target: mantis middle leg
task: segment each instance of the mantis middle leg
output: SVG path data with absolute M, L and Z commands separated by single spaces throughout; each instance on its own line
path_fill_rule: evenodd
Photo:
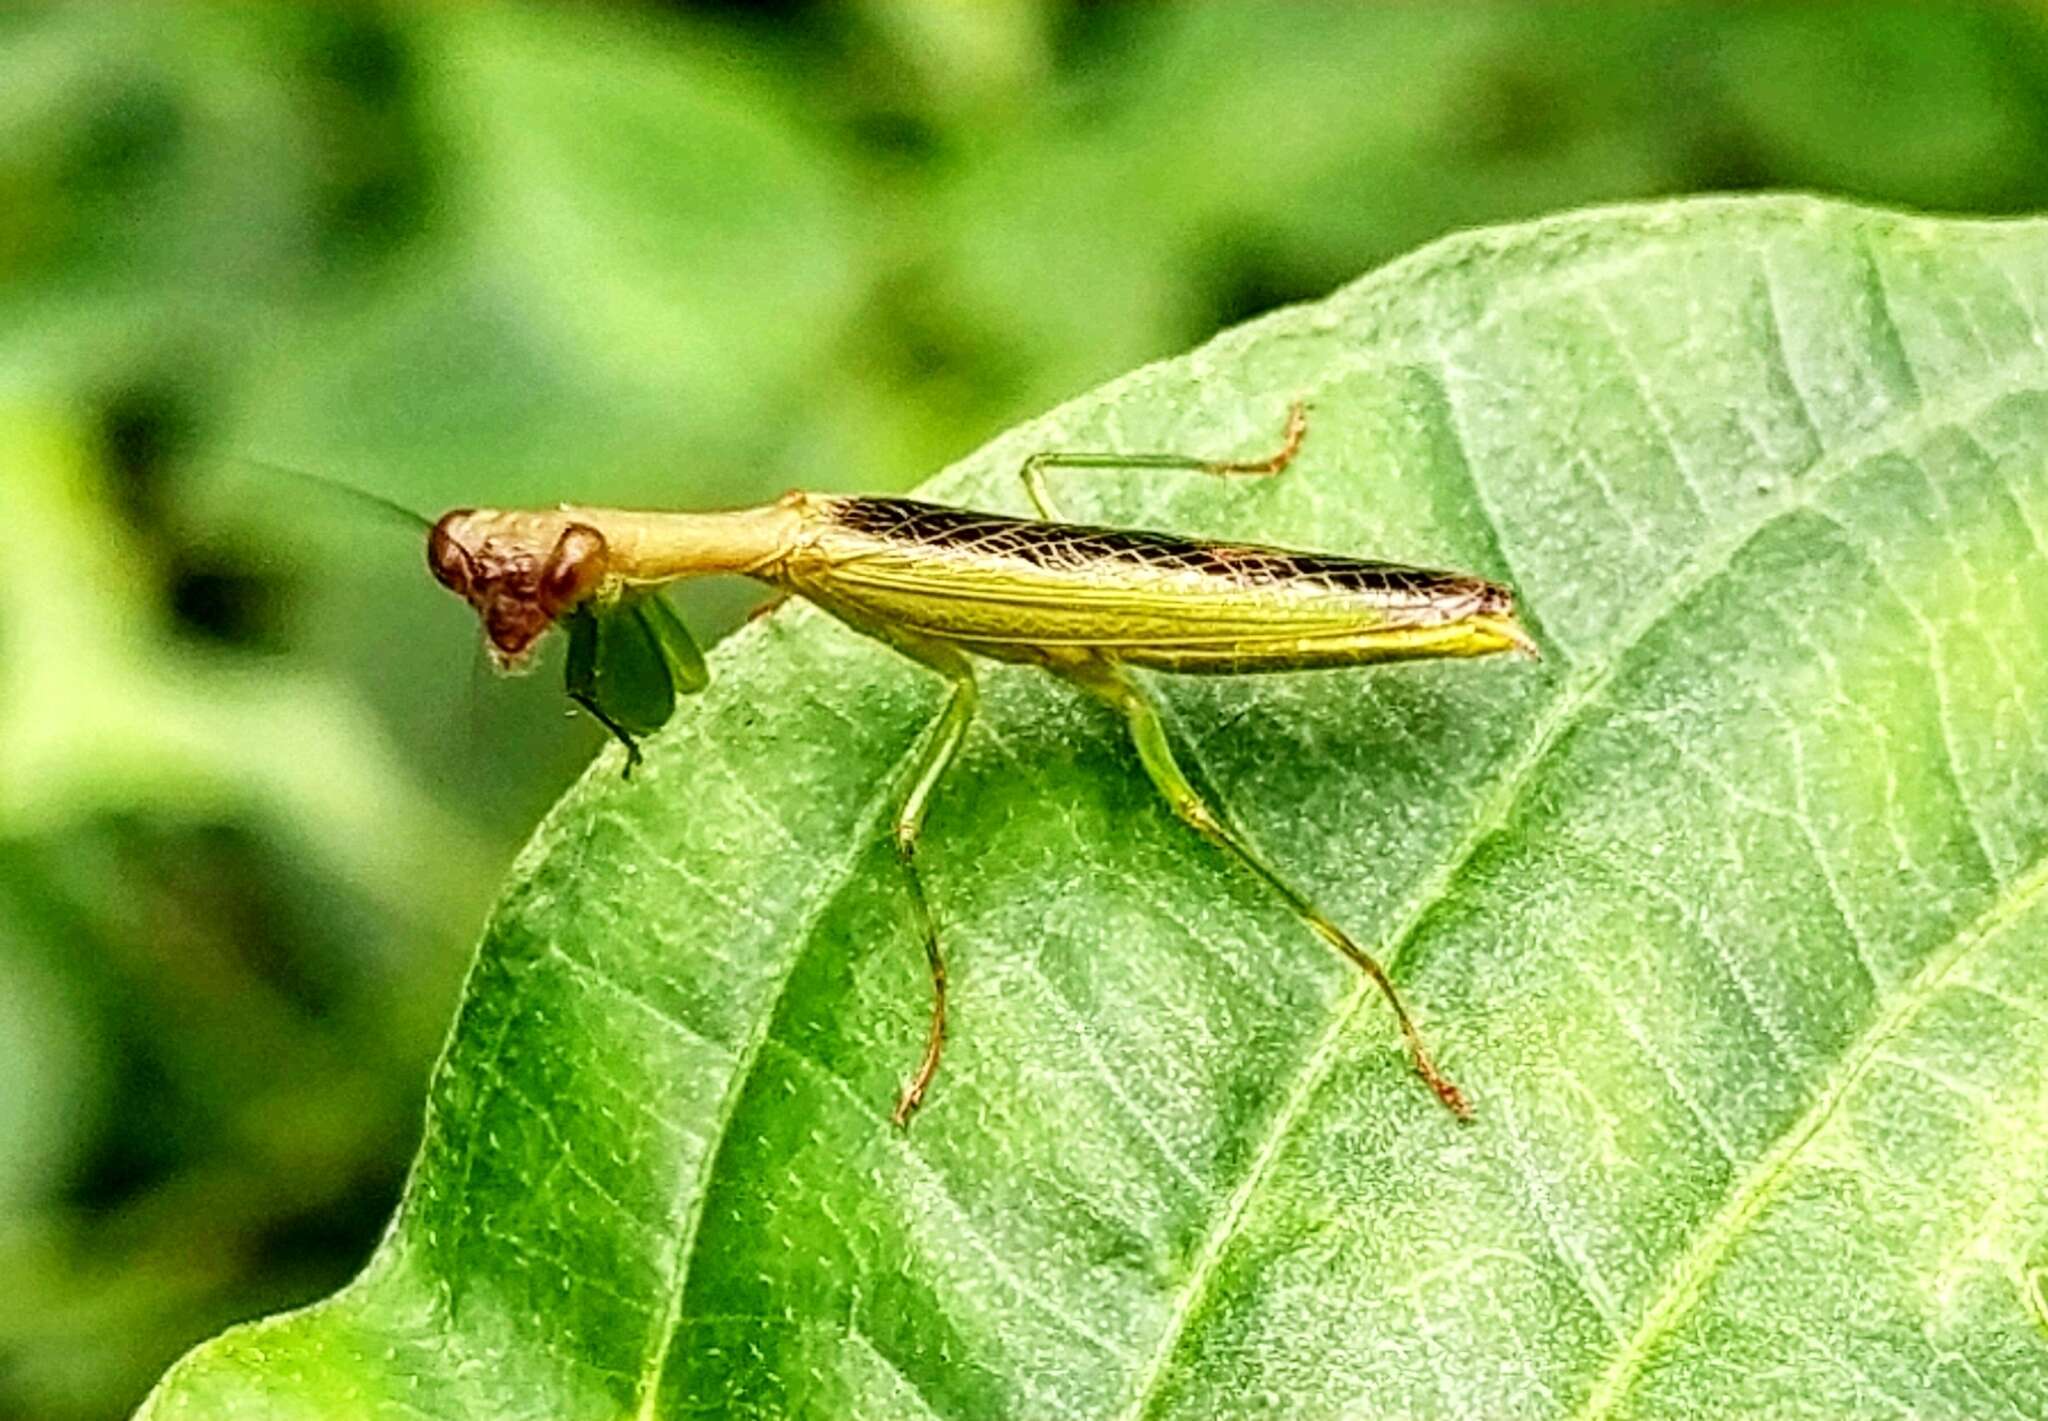
M 1051 670 L 1116 709 L 1125 719 L 1139 757 L 1152 782 L 1184 823 L 1241 862 L 1274 890 L 1315 933 L 1366 974 L 1391 1006 L 1417 1073 L 1447 1108 L 1464 1121 L 1472 1118 L 1471 1108 L 1459 1088 L 1438 1070 L 1406 1006 L 1381 963 L 1279 873 L 1211 807 L 1182 771 L 1174 754 L 1161 717 L 1148 696 L 1119 663 L 1103 656 L 1048 662 Z
M 950 646 L 901 631 L 876 632 L 890 645 L 949 679 L 952 689 L 946 706 L 925 731 L 914 762 L 911 784 L 899 806 L 893 825 L 893 838 L 908 884 L 915 919 L 926 953 L 934 993 L 925 1049 L 916 1069 L 904 1087 L 891 1114 L 892 1123 L 903 1128 L 922 1102 L 939 1066 L 946 1035 L 947 973 L 935 915 L 917 861 L 916 850 L 927 809 L 936 787 L 958 755 L 978 700 L 976 683 L 969 658 Z
M 1024 462 L 1019 473 L 1040 516 L 1048 520 L 1060 521 L 1044 477 L 1046 469 L 1059 468 L 1114 469 L 1169 469 L 1226 477 L 1277 475 L 1287 467 L 1301 447 L 1306 431 L 1306 405 L 1298 400 L 1290 406 L 1281 448 L 1261 459 L 1215 460 L 1187 454 L 1050 451 L 1030 455 Z

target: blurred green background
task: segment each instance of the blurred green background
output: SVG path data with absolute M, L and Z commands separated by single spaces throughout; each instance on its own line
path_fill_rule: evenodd
M 2041 5 L 1085 5 L 1054 0 L 860 0 L 842 5 L 9 5 L 0 12 L 0 743 L 0 1416 L 122 1416 L 178 1351 L 233 1320 L 321 1295 L 360 1264 L 394 1201 L 467 949 L 517 843 L 598 742 L 544 684 L 478 684 L 468 614 L 425 580 L 416 532 L 248 460 L 314 471 L 420 508 L 577 500 L 704 506 L 766 497 L 792 486 L 900 489 L 1023 416 L 1279 303 L 1312 297 L 1446 230 L 1598 201 L 1705 190 L 1806 187 L 1929 209 L 1998 213 L 2048 209 L 2048 10 Z M 707 635 L 744 613 L 745 589 L 709 587 L 687 609 Z

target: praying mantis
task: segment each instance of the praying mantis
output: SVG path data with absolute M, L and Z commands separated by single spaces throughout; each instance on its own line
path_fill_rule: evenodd
M 431 525 L 426 556 L 432 576 L 475 608 L 496 665 L 517 670 L 552 626 L 567 628 L 566 693 L 625 745 L 627 776 L 640 761 L 638 742 L 672 716 L 677 692 L 702 689 L 709 672 L 687 629 L 656 593 L 663 585 L 707 574 L 741 574 L 808 601 L 943 678 L 950 689 L 943 707 L 921 736 L 891 828 L 929 970 L 932 998 L 924 1049 L 890 1116 L 902 1128 L 931 1090 L 946 1045 L 948 973 L 937 917 L 918 860 L 919 837 L 935 792 L 963 745 L 977 706 L 977 658 L 1034 665 L 1105 704 L 1122 718 L 1144 771 L 1180 820 L 1268 885 L 1312 932 L 1363 972 L 1390 1004 L 1415 1071 L 1453 1115 L 1471 1119 L 1468 1099 L 1437 1067 L 1409 1010 L 1381 963 L 1299 890 L 1209 803 L 1185 774 L 1152 698 L 1130 669 L 1221 675 L 1355 666 L 1386 661 L 1537 653 L 1507 587 L 1476 576 L 1352 558 L 1062 521 L 1046 483 L 1052 469 L 1173 470 L 1220 477 L 1272 477 L 1290 466 L 1307 435 L 1306 405 L 1293 404 L 1280 448 L 1262 459 L 1212 459 L 1177 453 L 1038 452 L 1019 471 L 1039 519 L 1022 519 L 909 499 L 792 492 L 769 504 L 721 512 L 653 512 L 567 505 L 545 510 L 455 509 Z

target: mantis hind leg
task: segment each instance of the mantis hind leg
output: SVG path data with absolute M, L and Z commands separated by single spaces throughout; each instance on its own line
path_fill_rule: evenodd
M 1445 1106 L 1462 1120 L 1471 1120 L 1471 1108 L 1459 1088 L 1438 1070 L 1410 1013 L 1382 964 L 1282 876 L 1208 804 L 1179 767 L 1157 708 L 1121 665 L 1105 657 L 1053 663 L 1053 671 L 1105 702 L 1124 716 L 1138 755 L 1151 780 L 1181 820 L 1255 873 L 1321 938 L 1366 974 L 1391 1006 L 1417 1073 Z
M 1306 404 L 1298 400 L 1290 406 L 1282 444 L 1274 453 L 1259 459 L 1217 460 L 1176 453 L 1135 453 L 1048 451 L 1029 456 L 1021 467 L 1020 476 L 1041 518 L 1056 521 L 1060 519 L 1044 477 L 1047 470 L 1054 468 L 1107 469 L 1167 469 L 1226 477 L 1253 477 L 1277 475 L 1287 467 L 1301 447 L 1306 431 Z
M 899 806 L 893 825 L 893 838 L 908 885 L 914 916 L 926 953 L 933 993 L 926 1045 L 918 1065 L 901 1092 L 891 1115 L 892 1123 L 903 1128 L 921 1104 L 939 1067 L 946 1037 L 947 976 L 936 917 L 918 865 L 916 851 L 926 813 L 936 787 L 956 758 L 971 722 L 978 698 L 972 667 L 965 656 L 950 646 L 894 631 L 883 636 L 894 647 L 948 678 L 953 691 L 942 711 L 925 732 L 915 760 L 911 784 Z

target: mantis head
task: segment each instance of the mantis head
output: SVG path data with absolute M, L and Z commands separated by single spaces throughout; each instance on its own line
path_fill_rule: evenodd
M 428 537 L 427 560 L 431 575 L 477 610 L 494 663 L 503 671 L 520 670 L 547 629 L 600 592 L 607 574 L 607 542 L 597 529 L 555 513 L 459 509 L 446 514 L 434 524 Z
M 544 634 L 559 622 L 567 627 L 570 640 L 564 691 L 626 746 L 628 775 L 641 758 L 636 737 L 651 734 L 671 718 L 677 693 L 699 691 L 710 679 L 700 651 L 676 613 L 651 589 L 628 590 L 611 574 L 608 546 L 602 531 L 561 511 L 504 512 L 463 508 L 444 515 L 429 532 L 427 562 L 434 577 L 477 610 L 494 663 L 503 671 L 521 670 Z

